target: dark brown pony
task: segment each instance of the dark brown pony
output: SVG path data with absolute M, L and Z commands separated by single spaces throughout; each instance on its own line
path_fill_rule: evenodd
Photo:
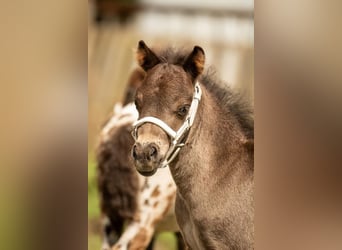
M 204 69 L 205 57 L 203 49 L 197 46 L 189 53 L 180 52 L 169 48 L 160 52 L 150 50 L 144 42 L 140 40 L 137 52 L 137 60 L 139 64 L 146 72 L 146 77 L 136 93 L 135 101 L 139 114 L 139 119 L 153 117 L 166 123 L 172 130 L 177 131 L 184 123 L 195 93 L 195 86 L 199 85 L 202 93 L 195 118 L 191 128 L 185 131 L 180 145 L 184 145 L 177 156 L 169 164 L 171 172 L 177 186 L 176 212 L 177 220 L 187 245 L 192 249 L 253 249 L 254 239 L 254 203 L 253 199 L 254 147 L 254 129 L 252 112 L 248 105 L 235 93 L 225 85 L 214 79 L 212 75 L 208 73 L 202 74 Z M 136 141 L 133 147 L 132 152 L 136 168 L 142 175 L 153 175 L 162 164 L 172 142 L 170 136 L 164 129 L 152 122 L 146 122 L 137 128 L 135 136 Z

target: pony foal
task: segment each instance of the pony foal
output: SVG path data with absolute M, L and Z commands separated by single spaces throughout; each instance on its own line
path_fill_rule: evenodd
M 133 133 L 136 142 L 132 148 L 132 154 L 137 171 L 143 175 L 150 176 L 156 173 L 158 168 L 169 166 L 174 180 L 177 186 L 176 205 L 176 217 L 187 246 L 191 249 L 253 249 L 254 235 L 254 204 L 253 200 L 254 146 L 254 129 L 252 113 L 239 96 L 227 87 L 214 79 L 208 73 L 203 74 L 205 59 L 204 50 L 196 45 L 190 53 L 180 52 L 169 48 L 159 52 L 152 51 L 144 42 L 140 41 L 138 46 L 137 55 L 138 64 L 145 70 L 146 76 L 136 92 L 135 103 L 139 113 L 139 120 L 135 123 Z

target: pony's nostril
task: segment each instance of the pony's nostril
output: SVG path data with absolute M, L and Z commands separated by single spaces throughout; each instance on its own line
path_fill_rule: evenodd
M 138 143 L 137 143 L 133 145 L 132 150 L 132 155 L 134 159 L 134 160 L 141 161 L 151 161 L 157 158 L 158 152 L 158 148 L 156 145 L 152 144 L 152 145 L 150 144 L 142 146 Z
M 155 146 L 151 146 L 150 153 L 150 157 L 156 157 L 157 155 L 157 148 Z
M 136 149 L 136 145 L 134 145 L 132 151 L 133 158 L 136 159 L 137 157 Z

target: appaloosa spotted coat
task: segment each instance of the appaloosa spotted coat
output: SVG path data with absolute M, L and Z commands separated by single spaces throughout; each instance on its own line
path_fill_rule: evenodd
M 134 104 L 130 103 L 134 98 L 136 89 L 141 83 L 145 75 L 143 71 L 139 69 L 135 69 L 131 75 L 126 88 L 123 106 L 119 103 L 115 105 L 111 116 L 102 129 L 100 136 L 100 141 L 97 150 L 98 176 L 98 184 L 101 201 L 101 209 L 103 217 L 104 235 L 103 249 L 129 250 L 146 249 L 153 250 L 153 241 L 155 233 L 168 231 L 174 232 L 177 240 L 177 245 L 179 250 L 184 249 L 184 243 L 175 219 L 174 208 L 176 187 L 168 168 L 162 171 L 156 176 L 149 178 L 144 177 L 138 174 L 135 170 L 130 156 L 131 152 L 131 147 L 134 142 L 131 135 L 132 123 L 137 120 L 138 114 Z

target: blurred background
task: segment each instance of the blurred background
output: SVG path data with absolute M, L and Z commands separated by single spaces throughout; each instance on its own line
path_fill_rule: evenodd
M 252 63 L 248 50 L 254 55 L 252 44 L 234 47 L 240 32 L 228 33 L 241 30 L 239 23 L 253 23 L 251 1 L 185 1 L 136 3 L 129 22 L 118 21 L 118 13 L 112 10 L 96 17 L 95 3 L 81 0 L 68 0 L 52 1 L 37 0 L 33 1 L 4 1 L 0 9 L 0 24 L 1 32 L 0 55 L 0 249 L 68 250 L 87 249 L 89 231 L 89 213 L 96 220 L 98 214 L 93 178 L 93 162 L 93 149 L 100 126 L 116 101 L 121 100 L 124 85 L 130 70 L 134 65 L 133 52 L 139 39 L 143 39 L 150 45 L 162 45 L 159 40 L 189 46 L 202 45 L 208 55 L 208 64 L 214 65 L 220 75 L 230 72 L 232 78 L 222 77 L 226 82 L 240 86 L 253 83 L 252 75 L 241 73 L 249 68 L 241 62 Z M 255 153 L 256 201 L 256 249 L 303 250 L 342 249 L 341 149 L 342 133 L 342 56 L 341 1 L 296 0 L 280 1 L 259 0 L 255 4 L 255 118 L 256 149 Z M 174 24 L 179 35 L 169 35 Z M 89 236 L 98 243 L 97 233 Z M 253 27 L 248 33 L 253 42 Z M 221 61 L 233 61 L 227 67 Z M 251 77 L 251 81 L 242 81 L 242 77 Z M 110 51 L 107 44 L 113 45 Z M 229 21 L 223 25 L 222 20 Z
M 149 47 L 178 46 L 192 49 L 195 44 L 202 47 L 206 54 L 206 68 L 210 67 L 216 71 L 218 77 L 231 86 L 239 90 L 253 103 L 254 97 L 254 2 L 250 0 L 203 0 L 199 1 L 191 0 L 186 1 L 140 0 L 91 0 L 89 4 L 88 37 L 88 154 L 88 205 L 89 233 L 88 242 L 90 250 L 99 249 L 101 243 L 99 213 L 99 206 L 95 180 L 96 170 L 96 164 L 94 160 L 94 150 L 101 127 L 110 114 L 115 103 L 122 100 L 126 84 L 133 69 L 137 66 L 135 60 L 135 50 L 139 40 L 144 40 Z M 157 249 L 164 250 L 175 249 L 173 237 L 166 233 L 159 237 L 157 243 Z

